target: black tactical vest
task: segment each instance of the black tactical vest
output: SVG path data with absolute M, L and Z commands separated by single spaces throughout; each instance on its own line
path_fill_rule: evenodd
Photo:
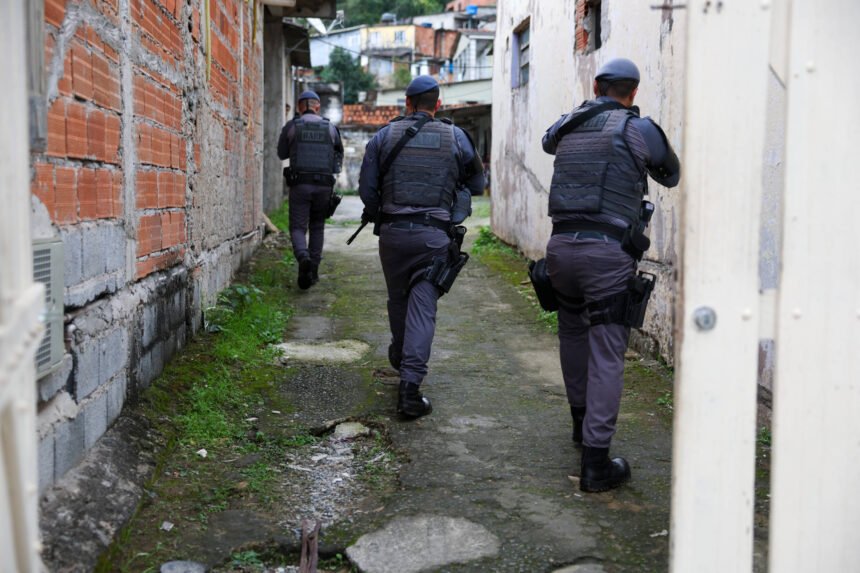
M 323 118 L 317 121 L 307 120 L 302 117 L 294 120 L 294 135 L 290 158 L 290 168 L 295 174 L 310 173 L 333 174 L 335 165 L 335 157 L 329 119 Z
M 382 181 L 382 203 L 402 206 L 452 209 L 456 186 L 459 179 L 459 166 L 455 153 L 454 126 L 437 120 L 431 120 L 402 148 Z M 418 120 L 412 117 L 391 122 L 383 152 L 380 157 L 384 160 L 409 127 Z
M 638 221 L 641 202 L 646 189 L 646 174 L 638 166 L 624 138 L 624 131 L 628 120 L 638 115 L 628 108 L 604 112 L 590 119 L 562 138 L 557 147 L 549 200 L 549 214 L 602 214 L 614 216 L 632 224 Z M 590 100 L 576 111 L 581 112 L 598 103 Z

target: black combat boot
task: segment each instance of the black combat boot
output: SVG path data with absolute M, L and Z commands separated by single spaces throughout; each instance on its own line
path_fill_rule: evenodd
M 576 407 L 571 405 L 570 409 L 573 422 L 572 440 L 576 448 L 582 447 L 583 437 L 583 422 L 586 411 L 586 407 Z
M 584 446 L 582 455 L 580 485 L 581 490 L 587 492 L 600 492 L 609 490 L 617 487 L 630 479 L 631 474 L 629 464 L 621 457 L 610 459 L 608 455 L 609 448 L 597 448 Z
M 312 286 L 313 282 L 313 262 L 306 256 L 299 260 L 298 278 L 297 280 L 299 288 L 303 290 L 306 290 Z
M 316 285 L 319 281 L 319 272 L 318 274 L 319 267 L 319 263 L 313 263 L 312 269 L 311 272 L 311 285 Z
M 401 381 L 399 387 L 399 391 L 397 409 L 398 414 L 405 418 L 412 419 L 428 415 L 432 412 L 432 406 L 429 400 L 420 393 L 418 384 Z

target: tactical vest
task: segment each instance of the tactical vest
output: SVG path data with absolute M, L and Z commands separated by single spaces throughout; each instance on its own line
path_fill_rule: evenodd
M 453 204 L 455 191 L 459 177 L 459 165 L 454 152 L 455 146 L 453 125 L 441 121 L 431 120 L 422 127 L 418 134 L 411 138 L 396 157 L 382 182 L 382 203 L 421 208 L 431 208 L 440 207 L 450 210 Z M 406 118 L 391 122 L 385 146 L 380 158 L 384 160 L 409 127 L 418 120 L 414 118 Z
M 294 120 L 294 137 L 290 157 L 290 168 L 295 174 L 312 173 L 333 174 L 335 165 L 335 157 L 329 119 L 323 118 L 317 121 L 307 120 L 302 117 Z
M 646 174 L 638 166 L 624 138 L 624 132 L 628 119 L 638 116 L 633 110 L 621 109 L 604 112 L 590 119 L 562 138 L 557 147 L 549 200 L 549 214 L 602 214 L 614 216 L 632 224 L 638 221 L 641 202 L 646 189 Z M 590 100 L 577 111 L 583 111 L 598 103 Z

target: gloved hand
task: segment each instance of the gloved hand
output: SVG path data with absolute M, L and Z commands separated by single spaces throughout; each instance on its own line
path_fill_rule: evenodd
M 376 217 L 376 213 L 371 213 L 365 210 L 362 214 L 361 217 L 361 223 L 364 224 L 375 222 Z

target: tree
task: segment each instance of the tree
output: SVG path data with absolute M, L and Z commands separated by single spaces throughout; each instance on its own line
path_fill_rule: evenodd
M 343 9 L 345 14 L 345 26 L 353 26 L 363 24 L 375 24 L 379 22 L 382 14 L 386 12 L 395 13 L 399 19 L 422 15 L 443 12 L 445 4 L 445 0 L 338 0 L 338 9 Z
M 412 79 L 412 74 L 409 65 L 401 65 L 396 67 L 393 75 L 395 88 L 406 88 Z
M 340 47 L 336 47 L 330 54 L 328 66 L 324 68 L 320 76 L 324 82 L 340 82 L 343 87 L 344 104 L 353 104 L 358 102 L 358 91 L 366 91 L 375 88 L 376 84 L 374 76 L 364 71 L 357 59 L 353 59 L 347 51 Z

